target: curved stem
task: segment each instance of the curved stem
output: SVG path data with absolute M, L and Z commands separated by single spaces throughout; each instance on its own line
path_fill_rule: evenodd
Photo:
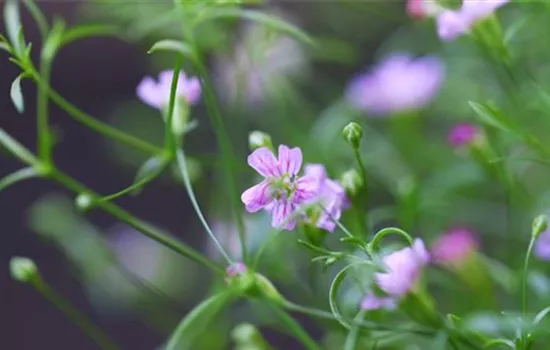
M 115 350 L 120 349 L 104 332 L 83 314 L 79 311 L 66 299 L 58 293 L 40 278 L 34 279 L 32 284 L 36 289 L 38 291 L 51 302 L 61 311 L 102 349 L 109 350 Z

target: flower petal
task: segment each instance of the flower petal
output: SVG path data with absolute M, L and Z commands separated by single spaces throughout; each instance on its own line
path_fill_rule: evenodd
M 277 177 L 281 175 L 279 169 L 277 160 L 272 152 L 266 147 L 261 147 L 252 152 L 248 157 L 248 164 L 254 169 L 261 175 L 265 177 Z
M 302 153 L 300 147 L 290 148 L 284 145 L 280 145 L 278 152 L 279 165 L 282 173 L 285 174 L 296 175 L 299 171 L 301 167 L 302 163 Z
M 296 219 L 290 220 L 289 219 L 294 212 L 295 206 L 291 203 L 285 200 L 280 200 L 275 203 L 272 212 L 272 226 L 279 229 L 294 230 L 296 223 Z
M 262 181 L 262 182 L 248 189 L 242 193 L 241 198 L 242 201 L 245 205 L 246 210 L 249 212 L 256 212 L 268 205 L 272 199 L 269 192 L 269 183 L 266 181 Z
M 155 81 L 150 77 L 145 77 L 139 84 L 136 89 L 136 93 L 139 99 L 146 104 L 152 107 L 159 109 L 163 108 L 164 100 L 163 94 L 159 90 L 157 85 Z
M 303 176 L 296 180 L 296 190 L 292 201 L 296 204 L 303 204 L 304 202 L 309 201 L 319 196 L 320 192 L 319 184 L 316 178 L 309 176 Z

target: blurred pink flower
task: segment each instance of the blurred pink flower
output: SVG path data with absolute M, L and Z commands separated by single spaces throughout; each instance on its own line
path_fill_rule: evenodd
M 361 309 L 366 311 L 380 309 L 382 308 L 391 310 L 396 308 L 396 303 L 395 299 L 388 297 L 381 297 L 377 296 L 372 293 L 368 293 L 361 301 Z
M 463 2 L 462 7 L 458 10 L 443 10 L 437 17 L 436 23 L 437 25 L 437 33 L 441 40 L 447 41 L 451 41 L 468 32 L 473 25 L 478 21 L 487 17 L 499 8 L 509 2 L 509 0 L 468 0 Z
M 547 261 L 550 261 L 550 229 L 547 229 L 547 230 L 542 233 L 541 233 L 536 242 L 534 248 L 534 253 L 539 259 Z
M 426 17 L 430 17 L 436 14 L 439 9 L 438 3 L 434 0 L 407 0 L 407 12 L 410 17 L 416 20 L 422 20 L 426 18 Z
M 237 262 L 227 267 L 226 272 L 229 278 L 230 277 L 234 277 L 241 274 L 245 273 L 247 270 L 247 268 L 245 264 L 241 262 Z
M 168 106 L 170 94 L 173 71 L 164 71 L 159 74 L 157 82 L 152 77 L 144 77 L 139 84 L 136 91 L 138 97 L 145 103 L 157 109 L 163 109 Z M 183 71 L 179 73 L 176 91 L 176 96 L 185 100 L 187 104 L 191 105 L 196 103 L 200 97 L 201 91 L 201 86 L 198 77 L 187 77 Z
M 302 165 L 302 153 L 299 147 L 290 148 L 282 144 L 279 148 L 278 160 L 272 151 L 265 147 L 258 148 L 248 156 L 248 164 L 265 178 L 262 182 L 245 191 L 241 197 L 247 211 L 254 212 L 265 209 L 272 213 L 272 227 L 281 228 L 288 230 L 293 230 L 296 224 L 296 219 L 290 219 L 300 205 L 312 200 L 317 194 L 316 182 L 314 178 L 307 176 L 298 177 L 298 174 Z
M 320 164 L 309 164 L 305 166 L 304 175 L 315 179 L 317 196 L 320 200 L 323 210 L 320 216 L 315 223 L 318 227 L 326 230 L 330 232 L 334 231 L 336 225 L 335 220 L 339 220 L 341 216 L 342 210 L 347 209 L 350 205 L 349 199 L 347 198 L 345 190 L 341 184 L 336 181 L 329 179 L 325 167 Z
M 438 91 L 445 75 L 443 62 L 438 57 L 425 57 L 414 59 L 406 54 L 396 54 L 387 58 L 370 72 L 356 77 L 351 83 L 347 92 L 347 98 L 357 108 L 378 116 L 403 112 L 418 109 L 429 103 Z
M 472 124 L 466 123 L 459 123 L 454 126 L 451 130 L 448 135 L 448 141 L 451 146 L 456 148 L 465 146 L 473 142 L 479 135 L 479 130 L 478 126 Z
M 448 231 L 435 242 L 431 250 L 433 261 L 438 264 L 459 263 L 463 261 L 479 248 L 479 243 L 474 233 L 468 229 L 458 227 L 460 228 L 454 228 Z
M 391 297 L 395 299 L 403 296 L 413 289 L 417 281 L 421 274 L 423 268 L 430 260 L 429 252 L 427 251 L 423 242 L 420 238 L 415 240 L 412 246 L 394 252 L 384 257 L 383 261 L 389 272 L 375 274 L 375 281 L 379 288 Z

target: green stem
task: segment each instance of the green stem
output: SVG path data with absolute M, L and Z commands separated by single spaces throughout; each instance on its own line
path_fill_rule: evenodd
M 521 304 L 521 308 L 522 322 L 524 322 L 526 317 L 527 309 L 527 292 L 528 272 L 528 268 L 530 257 L 536 241 L 536 235 L 531 235 L 531 236 L 524 262 L 522 278 Z M 522 331 L 522 344 L 526 344 L 525 333 L 524 335 Z
M 360 311 L 354 319 L 352 325 L 352 327 L 349 332 L 344 345 L 344 349 L 347 350 L 354 350 L 356 349 L 359 336 L 360 325 L 363 319 L 364 319 L 365 313 L 364 311 Z
M 174 131 L 172 127 L 173 122 L 175 105 L 176 101 L 176 95 L 179 75 L 183 61 L 183 55 L 177 55 L 177 56 L 173 72 L 173 76 L 170 89 L 168 112 L 166 120 L 165 131 L 165 147 L 168 151 L 171 156 L 170 158 L 173 158 L 176 145 Z
M 105 333 L 83 314 L 77 310 L 74 306 L 39 277 L 33 280 L 32 285 L 61 311 L 89 337 L 103 349 L 110 350 L 115 350 L 120 349 Z
M 296 320 L 292 316 L 279 306 L 272 303 L 269 304 L 275 312 L 293 333 L 306 349 L 311 350 L 320 350 L 322 349 L 309 335 Z
M 126 133 L 96 119 L 92 116 L 82 111 L 66 100 L 57 92 L 49 87 L 48 83 L 44 81 L 36 71 L 30 71 L 31 77 L 38 85 L 39 89 L 45 89 L 49 95 L 52 101 L 64 110 L 77 121 L 91 129 L 106 136 L 133 147 L 147 153 L 157 154 L 162 152 L 162 149 L 138 138 L 132 135 Z
M 226 260 L 229 265 L 233 264 L 233 260 L 229 256 L 209 226 L 204 216 L 196 199 L 189 176 L 186 162 L 184 153 L 182 149 L 177 149 L 176 154 L 178 167 L 181 173 L 185 186 L 186 190 L 194 208 L 203 226 L 214 243 L 218 249 L 218 250 Z
M 47 165 L 51 164 L 52 160 L 52 145 L 51 132 L 49 126 L 49 110 L 48 105 L 49 99 L 47 94 L 51 72 L 51 68 L 52 60 L 46 57 L 42 57 L 40 61 L 40 75 L 45 83 L 39 86 L 37 97 L 37 116 L 38 152 L 39 158 Z
M 137 219 L 120 207 L 110 202 L 100 201 L 101 197 L 89 189 L 72 178 L 56 169 L 52 169 L 50 175 L 51 178 L 78 194 L 86 194 L 90 196 L 96 206 L 123 222 L 134 228 L 146 236 L 158 242 L 196 262 L 204 265 L 217 273 L 224 274 L 225 272 L 223 268 L 214 262 L 208 259 L 198 252 L 182 243 L 153 228 L 145 223 Z
M 354 155 L 356 159 L 359 168 L 363 183 L 363 185 L 360 192 L 362 192 L 364 196 L 358 198 L 360 208 L 364 206 L 365 214 L 363 218 L 360 218 L 360 222 L 363 229 L 364 228 L 366 232 L 364 233 L 368 236 L 371 228 L 370 227 L 368 215 L 368 205 L 363 205 L 368 202 L 369 191 L 368 189 L 368 181 L 366 169 L 363 158 L 360 153 L 359 148 L 354 148 Z
M 236 184 L 235 174 L 232 161 L 234 152 L 222 117 L 221 116 L 212 84 L 209 78 L 206 68 L 198 56 L 195 63 L 198 73 L 202 79 L 202 85 L 205 104 L 216 134 L 218 144 L 221 150 L 220 154 L 224 169 L 224 176 L 229 192 L 232 213 L 238 230 L 243 260 L 246 264 L 248 260 L 248 256 L 245 236 L 246 236 L 244 223 L 239 208 L 242 206 L 239 199 Z M 193 45 L 197 56 L 199 55 L 195 45 Z

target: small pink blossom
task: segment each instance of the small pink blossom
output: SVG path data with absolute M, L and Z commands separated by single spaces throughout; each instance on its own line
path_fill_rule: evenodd
M 406 54 L 396 54 L 387 58 L 370 72 L 356 77 L 351 83 L 347 92 L 347 99 L 357 108 L 370 113 L 375 116 L 380 116 L 404 112 L 418 109 L 429 103 L 438 91 L 443 81 L 445 75 L 443 62 L 435 57 L 425 57 L 414 59 Z
M 438 3 L 434 0 L 407 0 L 407 12 L 410 17 L 416 20 L 422 20 L 426 18 L 426 17 L 430 17 L 436 14 L 439 9 Z
M 479 128 L 475 125 L 467 123 L 461 123 L 454 126 L 451 130 L 448 135 L 448 141 L 451 146 L 457 148 L 470 144 L 478 137 L 480 133 Z
M 277 159 L 272 151 L 265 147 L 258 148 L 248 156 L 248 164 L 262 176 L 265 180 L 243 192 L 241 199 L 248 212 L 256 212 L 262 209 L 270 211 L 272 215 L 272 227 L 293 230 L 296 224 L 296 219 L 292 218 L 299 206 L 312 200 L 317 194 L 317 188 L 315 179 L 309 176 L 298 176 L 302 163 L 302 153 L 299 147 L 291 148 L 284 145 L 280 145 Z
M 169 102 L 173 71 L 164 71 L 159 74 L 157 81 L 150 77 L 144 77 L 139 84 L 136 91 L 138 97 L 145 103 L 157 109 L 163 109 L 167 107 Z M 187 104 L 192 105 L 196 103 L 200 97 L 201 91 L 201 86 L 198 77 L 187 77 L 184 72 L 180 72 L 178 78 L 176 92 L 176 96 L 185 100 Z
M 396 308 L 397 304 L 394 298 L 388 297 L 381 297 L 377 296 L 372 293 L 368 293 L 361 301 L 361 309 L 366 311 L 380 309 L 382 308 L 392 310 Z
M 429 254 L 425 247 L 423 241 L 419 239 L 415 239 L 413 245 L 392 253 L 384 257 L 383 261 L 389 272 L 375 274 L 375 280 L 379 288 L 394 299 L 399 298 L 406 294 L 414 288 L 423 268 L 430 260 Z
M 466 228 L 455 228 L 450 230 L 437 240 L 431 249 L 433 261 L 440 264 L 445 264 L 449 263 L 454 264 L 464 261 L 467 257 L 478 249 L 479 245 L 477 238 L 473 232 Z
M 245 264 L 241 262 L 237 262 L 227 267 L 226 272 L 227 276 L 230 277 L 235 277 L 244 273 L 248 270 Z
M 447 41 L 451 41 L 468 32 L 475 23 L 489 16 L 499 8 L 509 2 L 509 0 L 468 0 L 463 2 L 462 7 L 458 10 L 445 10 L 440 13 L 439 14 L 436 21 L 437 27 L 437 33 L 441 40 Z
M 335 221 L 340 219 L 343 210 L 348 208 L 350 205 L 349 199 L 347 198 L 345 190 L 339 182 L 332 180 L 328 177 L 325 167 L 320 164 L 309 164 L 305 166 L 304 175 L 315 179 L 317 196 L 323 209 L 315 224 L 320 228 L 324 229 L 330 232 L 334 231 L 336 225 Z

